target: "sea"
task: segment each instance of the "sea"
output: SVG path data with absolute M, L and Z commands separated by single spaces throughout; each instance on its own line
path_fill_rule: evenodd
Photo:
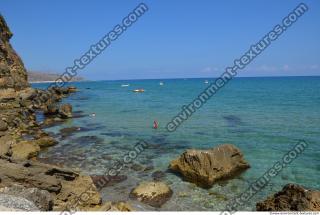
M 118 172 L 119 179 L 104 188 L 100 191 L 104 201 L 128 201 L 136 210 L 187 211 L 213 211 L 222 210 L 244 192 L 295 147 L 299 142 L 304 141 L 308 145 L 286 167 L 269 180 L 267 184 L 241 206 L 237 210 L 255 210 L 256 203 L 281 190 L 283 186 L 289 183 L 296 183 L 311 189 L 320 189 L 320 77 L 261 77 L 257 78 L 235 78 L 223 87 L 187 120 L 182 123 L 174 132 L 168 132 L 166 126 L 178 113 L 212 83 L 215 79 L 183 79 L 92 81 L 76 82 L 68 84 L 76 87 L 80 90 L 62 101 L 72 105 L 76 117 L 44 129 L 57 139 L 60 143 L 41 152 L 39 159 L 47 162 L 81 170 L 88 175 L 104 175 L 118 162 L 135 149 L 139 142 L 147 143 L 147 147 L 137 152 L 135 157 Z M 217 182 L 209 189 L 201 188 L 187 181 L 168 169 L 170 162 L 188 149 L 209 149 L 225 143 L 233 144 L 240 149 L 251 168 L 231 179 Z M 159 208 L 154 208 L 129 198 L 130 191 L 142 181 L 151 181 L 155 178 L 168 184 L 173 192 L 172 198 Z M 48 83 L 32 84 L 36 88 L 46 88 Z M 144 93 L 134 93 L 133 89 L 144 89 Z M 66 132 L 67 128 L 80 128 L 73 132 Z M 158 123 L 158 129 L 153 128 L 155 119 Z M 39 114 L 37 119 L 40 121 L 44 118 Z

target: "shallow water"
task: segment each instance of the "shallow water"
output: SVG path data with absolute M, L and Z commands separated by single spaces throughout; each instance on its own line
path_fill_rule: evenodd
M 243 191 L 277 161 L 301 139 L 307 141 L 309 145 L 302 155 L 294 161 L 276 177 L 260 192 L 241 209 L 254 210 L 256 202 L 277 191 L 286 183 L 298 183 L 310 188 L 320 189 L 319 179 L 320 171 L 320 108 L 320 77 L 292 77 L 288 78 L 236 78 L 210 99 L 207 104 L 174 132 L 170 133 L 165 130 L 166 123 L 181 110 L 181 106 L 187 104 L 205 88 L 204 79 L 170 80 L 163 80 L 164 86 L 159 85 L 160 80 L 126 81 L 108 81 L 73 83 L 81 90 L 64 101 L 72 104 L 75 111 L 82 111 L 85 116 L 69 120 L 64 124 L 46 129 L 56 134 L 61 143 L 46 150 L 39 155 L 43 160 L 81 169 L 89 174 L 103 174 L 119 159 L 134 148 L 139 139 L 148 142 L 148 148 L 140 154 L 134 162 L 144 168 L 153 166 L 152 170 L 144 171 L 139 168 L 126 168 L 119 173 L 128 177 L 125 181 L 103 189 L 102 193 L 104 200 L 128 200 L 129 191 L 140 181 L 152 180 L 152 173 L 159 170 L 165 172 L 165 180 L 174 191 L 173 197 L 158 210 L 222 210 L 226 203 Z M 223 143 L 231 143 L 240 148 L 251 167 L 241 175 L 224 183 L 218 183 L 208 190 L 196 187 L 167 170 L 169 162 L 188 148 L 204 149 L 213 147 Z M 74 133 L 61 137 L 60 128 L 78 126 L 84 128 Z M 155 210 L 143 204 L 129 200 L 139 210 Z M 155 118 L 160 122 L 159 129 L 155 130 L 151 127 Z M 132 89 L 145 88 L 145 93 L 133 93 Z M 35 84 L 34 87 L 46 87 L 46 84 Z M 121 84 L 127 84 L 131 87 L 121 87 Z M 88 116 L 94 112 L 96 117 Z

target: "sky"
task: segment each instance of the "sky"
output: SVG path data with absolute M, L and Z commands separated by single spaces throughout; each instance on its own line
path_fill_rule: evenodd
M 141 79 L 166 78 L 218 77 L 229 66 L 267 33 L 301 2 L 293 0 L 287 1 L 272 0 L 266 1 L 242 0 L 244 1 L 230 0 L 218 1 L 147 0 L 142 2 L 150 9 L 142 16 L 103 52 L 87 66 L 79 72 L 80 76 L 90 80 Z M 98 0 L 84 1 L 68 0 L 30 0 L 26 1 L 10 0 L 1 0 L 0 7 L 0 12 L 5 18 L 14 35 L 11 40 L 12 45 L 22 58 L 28 70 L 58 73 L 63 73 L 66 67 L 72 66 L 74 61 L 89 49 L 91 45 L 96 43 L 135 8 L 141 1 Z M 297 76 L 320 75 L 320 1 L 314 0 L 303 1 L 310 7 L 308 11 L 269 47 L 241 72 L 238 76 Z

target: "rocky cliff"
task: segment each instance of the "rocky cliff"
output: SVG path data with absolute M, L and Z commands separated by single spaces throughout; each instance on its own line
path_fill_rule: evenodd
M 22 61 L 18 55 L 14 50 L 9 42 L 10 39 L 13 35 L 7 25 L 2 15 L 0 15 L 0 89 L 12 88 L 16 90 L 20 90 L 30 86 L 27 81 L 27 73 Z

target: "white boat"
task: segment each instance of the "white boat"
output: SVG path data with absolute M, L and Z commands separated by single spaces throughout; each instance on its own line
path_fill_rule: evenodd
M 131 85 L 127 84 L 122 84 L 121 87 L 129 87 Z
M 165 84 L 162 82 L 159 83 L 160 87 L 161 86 Z
M 207 84 L 210 82 L 207 80 L 206 79 L 204 83 Z
M 140 93 L 145 92 L 145 90 L 141 88 L 139 89 L 134 89 L 133 92 Z

